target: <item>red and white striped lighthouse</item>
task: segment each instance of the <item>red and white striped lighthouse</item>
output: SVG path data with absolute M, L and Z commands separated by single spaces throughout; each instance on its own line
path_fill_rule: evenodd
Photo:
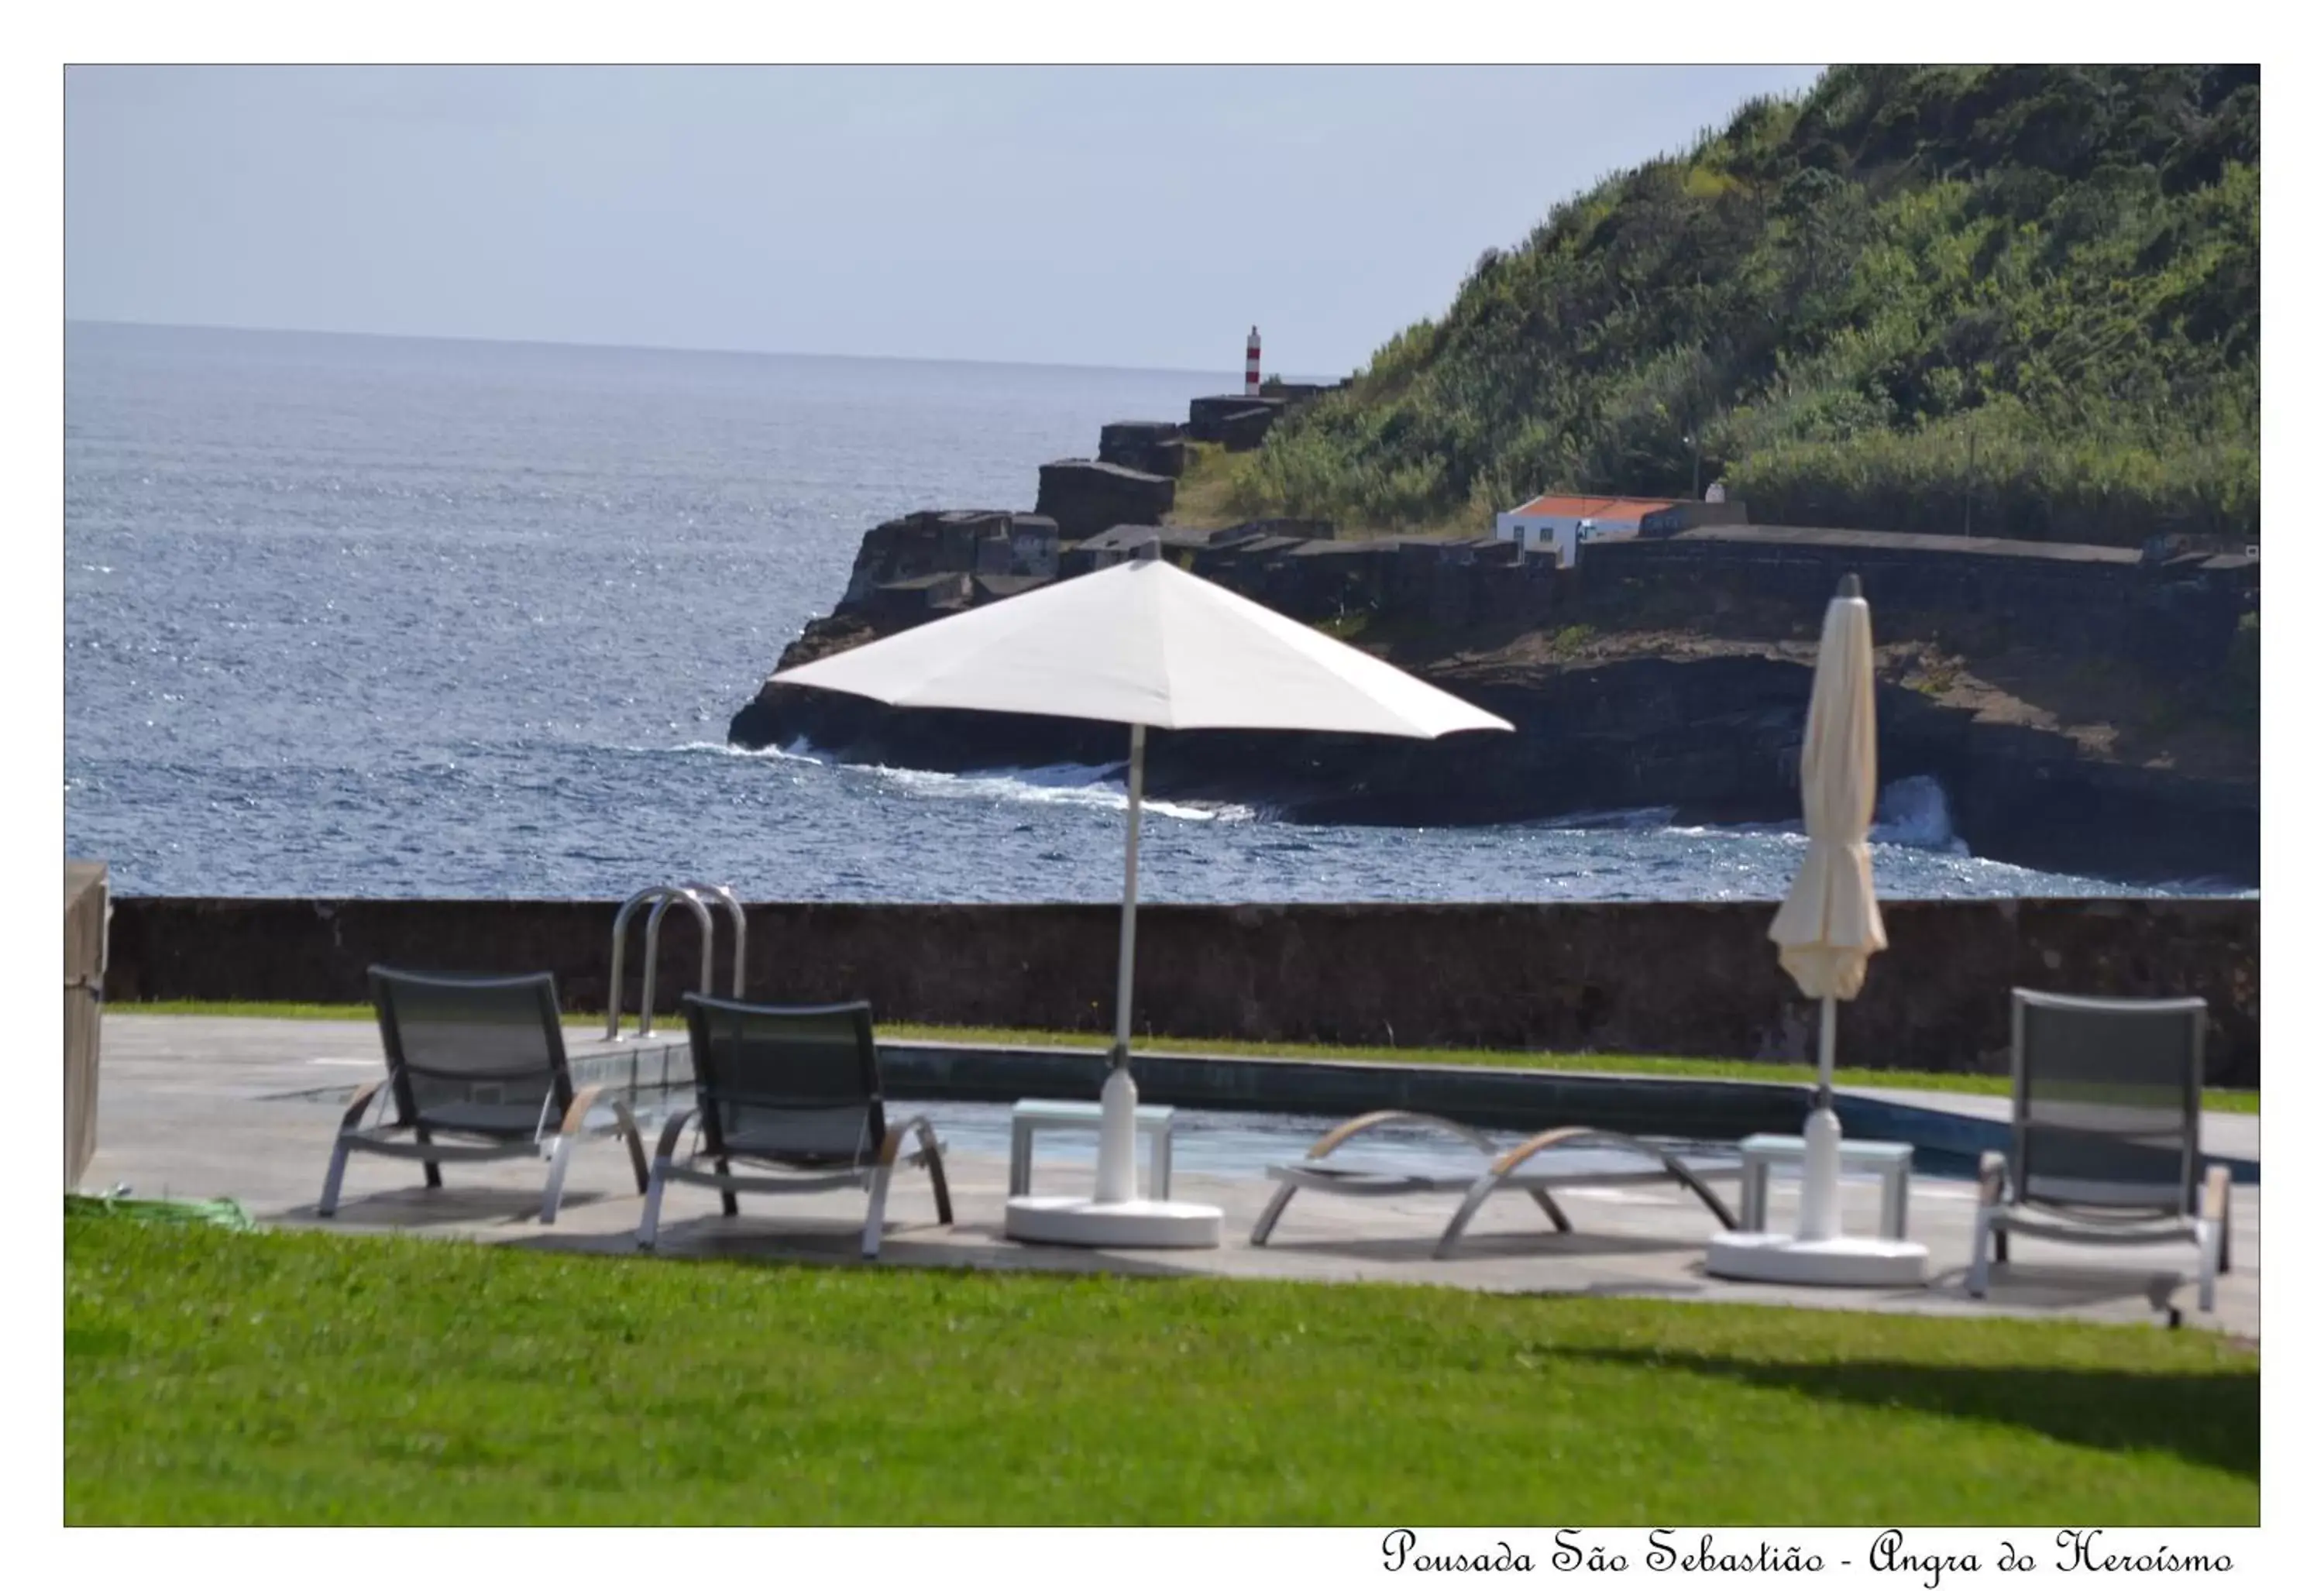
M 1246 370 L 1246 396 L 1259 396 L 1261 382 L 1261 345 L 1259 329 L 1254 326 L 1250 333 L 1247 344 Z

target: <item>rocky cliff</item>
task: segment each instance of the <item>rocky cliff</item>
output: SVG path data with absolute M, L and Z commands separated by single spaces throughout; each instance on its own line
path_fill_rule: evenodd
M 2111 878 L 2257 880 L 2256 559 L 1951 538 L 1721 526 L 1594 548 L 1577 570 L 1507 543 L 1337 539 L 1327 524 L 1266 522 L 1210 529 L 1111 522 L 1116 512 L 1164 519 L 1171 477 L 1074 460 L 1043 470 L 1042 513 L 930 511 L 868 532 L 843 602 L 787 648 L 779 669 L 1116 559 L 1152 538 L 1181 566 L 1351 639 L 1510 720 L 1518 731 L 1418 743 L 1347 737 L 1187 731 L 1152 736 L 1147 777 L 1157 797 L 1256 804 L 1289 821 L 1399 824 L 1504 823 L 1636 807 L 1674 807 L 1680 822 L 1777 821 L 1797 814 L 1796 762 L 1822 602 L 1842 571 L 1861 574 L 1879 638 L 1882 777 L 1932 777 L 1948 792 L 1956 834 L 1979 855 Z M 744 746 L 807 743 L 845 759 L 945 771 L 1120 760 L 1125 734 L 1110 726 L 1046 718 L 885 708 L 860 698 L 769 685 L 733 719 L 729 739 Z M 1175 428 L 1109 427 L 1108 452 L 1179 438 Z
M 1148 789 L 1158 798 L 1256 804 L 1291 822 L 1411 824 L 1505 823 L 1633 807 L 1674 807 L 1674 822 L 1779 822 L 1797 815 L 1796 759 L 1812 670 L 1802 660 L 1742 655 L 1683 660 L 1649 658 L 1545 671 L 1528 680 L 1479 685 L 1434 669 L 1441 683 L 1512 722 L 1518 732 L 1415 743 L 1358 737 L 1157 731 L 1148 737 Z M 2134 880 L 2207 878 L 2256 884 L 2258 874 L 2257 782 L 2107 763 L 2080 756 L 2073 740 L 2052 731 L 1991 722 L 1891 683 L 1879 689 L 1883 779 L 1931 776 L 1948 792 L 1955 832 L 1976 854 L 2049 869 Z M 896 712 L 863 699 L 770 685 L 733 720 L 732 738 L 745 745 L 807 743 L 853 760 L 951 771 L 1121 760 L 1124 733 L 1110 726 L 1045 718 L 934 711 Z M 804 639 L 792 662 L 869 638 L 872 629 L 839 620 Z

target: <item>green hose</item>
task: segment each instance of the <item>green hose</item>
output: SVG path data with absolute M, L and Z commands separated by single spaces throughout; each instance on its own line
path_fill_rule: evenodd
M 203 1200 L 136 1200 L 116 1193 L 101 1195 L 69 1193 L 65 1195 L 66 1218 L 124 1219 L 155 1223 L 209 1225 L 239 1230 L 255 1230 L 256 1225 L 237 1202 L 228 1198 Z

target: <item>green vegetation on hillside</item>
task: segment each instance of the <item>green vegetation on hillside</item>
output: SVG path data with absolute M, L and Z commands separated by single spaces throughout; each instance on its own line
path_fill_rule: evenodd
M 2258 532 L 2259 69 L 2255 68 L 1842 68 L 1798 100 L 1756 99 L 1684 156 L 1650 161 L 1558 207 L 1520 247 L 1487 250 L 1447 313 L 1394 336 L 1351 386 L 1282 426 L 1236 467 L 1228 497 L 1240 512 L 1327 515 L 1358 526 L 1416 525 L 1464 513 L 1472 525 L 1543 489 L 1689 495 L 1696 480 L 1723 479 L 1759 522 L 1958 532 L 1968 498 L 1979 533 L 2130 545 L 2161 531 L 2246 538 Z
M 536 1252 L 413 1237 L 374 1238 L 68 1218 L 65 1247 L 65 1517 L 68 1523 L 1057 1524 L 1491 1524 L 1542 1518 L 1570 1524 L 1895 1525 L 2027 1522 L 2254 1525 L 2258 1520 L 2259 1356 L 2211 1331 L 1480 1293 L 1429 1286 L 1141 1279 L 868 1266 L 806 1267 Z

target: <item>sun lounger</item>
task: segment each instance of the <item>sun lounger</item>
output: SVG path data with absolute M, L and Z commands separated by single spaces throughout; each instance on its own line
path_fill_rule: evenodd
M 860 1186 L 871 1193 L 861 1246 L 864 1258 L 877 1258 L 889 1184 L 897 1167 L 925 1169 L 931 1177 L 939 1222 L 949 1226 L 953 1219 L 940 1144 L 925 1116 L 890 1124 L 886 1114 L 868 1003 L 797 1007 L 755 1006 L 688 994 L 681 1002 L 689 1025 L 697 1107 L 680 1110 L 667 1122 L 652 1162 L 637 1241 L 644 1249 L 655 1246 L 663 1191 L 673 1181 L 718 1188 L 725 1215 L 736 1215 L 738 1192 L 788 1193 Z M 680 1139 L 690 1124 L 698 1129 L 694 1147 L 681 1155 Z M 737 1161 L 765 1174 L 737 1174 Z
M 343 1114 L 317 1213 L 335 1215 L 348 1156 L 360 1152 L 422 1162 L 427 1187 L 441 1188 L 440 1164 L 539 1157 L 549 1163 L 540 1218 L 545 1225 L 556 1220 L 570 1154 L 601 1092 L 594 1087 L 575 1090 L 570 1079 L 553 976 L 475 977 L 419 975 L 374 967 L 368 977 L 390 1075 L 360 1090 Z M 641 1191 L 647 1182 L 642 1145 L 629 1111 L 618 1099 L 612 1108 Z M 364 1116 L 392 1101 L 394 1117 L 365 1127 Z
M 2126 1246 L 2192 1241 L 2199 1253 L 2199 1306 L 2214 1310 L 2217 1277 L 2229 1268 L 2230 1185 L 2227 1167 L 2203 1164 L 2200 1145 L 2205 1004 L 2199 998 L 2147 1000 L 2091 998 L 2013 990 L 2013 1141 L 2007 1154 L 1989 1150 L 1982 1158 L 1968 1292 L 1985 1296 L 1990 1263 L 2007 1263 L 2011 1234 L 2065 1242 Z
M 1252 1246 L 1264 1246 L 1294 1194 L 1302 1190 L 1355 1197 L 1383 1197 L 1458 1192 L 1466 1196 L 1436 1243 L 1434 1258 L 1449 1258 L 1469 1223 L 1487 1199 L 1499 1192 L 1523 1192 L 1533 1200 L 1560 1234 L 1572 1231 L 1572 1223 L 1552 1195 L 1557 1191 L 1674 1182 L 1697 1196 L 1727 1230 L 1737 1227 L 1735 1216 L 1698 1172 L 1659 1146 L 1622 1135 L 1578 1126 L 1543 1132 L 1502 1153 L 1481 1132 L 1443 1117 L 1404 1110 L 1383 1110 L 1344 1122 L 1314 1144 L 1302 1161 L 1268 1167 L 1268 1176 L 1280 1184 L 1250 1236 Z M 1336 1151 L 1367 1133 L 1398 1125 L 1425 1125 L 1461 1138 L 1479 1152 L 1474 1168 L 1443 1173 L 1389 1171 L 1324 1163 Z M 1632 1152 L 1646 1163 L 1631 1172 L 1572 1165 L 1558 1151 L 1610 1149 Z

